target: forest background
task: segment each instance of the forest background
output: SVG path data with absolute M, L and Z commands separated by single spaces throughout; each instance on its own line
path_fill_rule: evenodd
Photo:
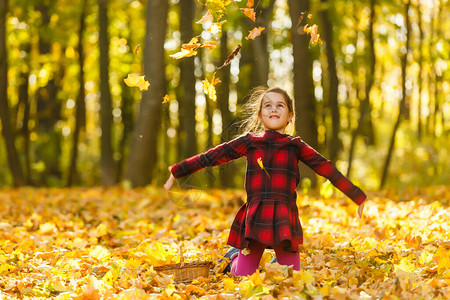
M 245 298 L 358 299 L 450 299 L 449 121 L 450 117 L 450 13 L 448 0 L 365 0 L 361 1 L 327 0 L 33 0 L 0 0 L 0 114 L 2 133 L 0 140 L 0 299 L 46 298 L 63 299 L 186 299 L 194 296 L 227 299 Z M 275 253 L 266 250 L 258 272 L 250 276 L 237 277 L 222 273 L 229 229 L 235 213 L 244 203 L 245 158 L 179 179 L 170 192 L 163 189 L 170 165 L 240 135 L 237 124 L 246 117 L 241 111 L 251 89 L 258 85 L 279 86 L 295 98 L 297 119 L 295 133 L 333 162 L 369 195 L 362 218 L 357 218 L 357 206 L 302 166 L 301 171 L 305 178 L 298 190 L 297 204 L 305 236 L 304 249 L 299 249 L 303 270 L 269 263 Z M 181 284 L 172 276 L 155 271 L 156 267 L 181 262 L 181 245 L 186 262 L 212 262 L 208 277 Z
M 0 142 L 0 186 L 45 186 L 49 187 L 111 185 L 141 186 L 149 184 L 162 186 L 169 174 L 167 167 L 180 160 L 206 150 L 239 134 L 237 124 L 242 118 L 241 109 L 252 87 L 262 85 L 283 87 L 295 98 L 297 118 L 296 133 L 336 164 L 341 171 L 362 187 L 374 190 L 385 186 L 398 187 L 449 184 L 449 151 L 450 87 L 449 83 L 450 15 L 448 0 L 369 1 L 261 0 L 256 2 L 207 0 L 96 1 L 0 0 L 0 112 L 2 131 Z M 239 160 L 217 168 L 209 168 L 178 182 L 185 186 L 242 188 L 245 161 Z M 217 47 L 199 48 L 197 55 L 180 59 L 171 57 L 195 36 Z M 124 80 L 128 74 L 144 75 L 150 85 L 146 91 L 125 85 Z M 216 84 L 217 101 L 203 93 L 203 80 L 211 80 L 213 74 L 222 81 Z M 313 43 L 303 28 L 317 23 L 322 43 Z M 229 65 L 219 68 L 239 44 L 242 48 Z M 248 33 L 255 27 L 265 27 L 260 36 L 247 40 Z M 316 177 L 303 168 L 303 174 L 312 179 L 302 185 L 316 184 Z M 214 15 L 214 20 L 198 24 L 208 10 Z M 255 9 L 255 21 L 243 13 L 245 8 Z

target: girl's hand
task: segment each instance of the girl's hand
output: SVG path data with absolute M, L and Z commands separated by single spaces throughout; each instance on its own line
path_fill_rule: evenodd
M 359 204 L 358 213 L 359 217 L 362 218 L 362 214 L 364 207 L 365 202 L 363 202 L 360 206 Z
M 164 185 L 164 188 L 168 191 L 171 187 L 173 184 L 175 180 L 175 178 L 171 172 L 170 176 Z M 168 167 L 169 171 L 171 171 L 171 167 Z

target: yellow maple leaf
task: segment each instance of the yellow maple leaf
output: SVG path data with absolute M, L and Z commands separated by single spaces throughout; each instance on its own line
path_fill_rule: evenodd
M 399 269 L 405 272 L 411 273 L 412 272 L 415 270 L 415 266 L 411 261 L 412 257 L 410 256 L 409 256 L 401 259 L 399 264 L 394 264 L 395 271 L 399 270 Z
M 235 283 L 233 278 L 224 278 L 223 281 L 225 291 L 232 292 L 234 292 L 235 288 Z
M 254 286 L 258 286 L 263 284 L 263 279 L 260 274 L 259 270 L 256 271 L 256 272 L 252 274 L 249 278 L 251 282 L 252 282 Z
M 265 169 L 263 164 L 262 159 L 260 156 L 257 160 L 257 162 L 261 169 L 264 170 L 268 177 L 270 178 L 270 176 L 266 169 Z
M 219 78 L 215 78 L 215 72 L 212 77 L 211 81 L 208 81 L 208 79 L 206 79 L 202 81 L 203 85 L 203 92 L 207 95 L 208 95 L 211 100 L 216 101 L 217 99 L 215 85 L 221 82 Z
M 168 103 L 169 101 L 170 100 L 168 95 L 166 94 L 163 99 L 163 103 L 162 101 L 163 105 L 164 103 Z
M 128 74 L 127 78 L 124 79 L 125 84 L 130 87 L 138 87 L 140 91 L 148 90 L 148 88 L 150 85 L 150 83 L 149 82 L 145 80 L 145 75 L 132 74 Z
M 118 278 L 120 274 L 120 266 L 119 268 L 116 264 L 112 263 L 112 269 L 105 274 L 102 279 L 104 283 L 108 284 L 109 286 L 113 286 L 114 283 Z
M 311 273 L 305 270 L 302 270 L 302 275 L 301 277 L 303 281 L 307 284 L 312 284 L 315 280 L 314 275 Z

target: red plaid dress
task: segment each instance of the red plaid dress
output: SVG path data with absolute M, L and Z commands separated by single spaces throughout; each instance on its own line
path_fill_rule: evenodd
M 330 180 L 330 182 L 350 198 L 358 205 L 365 201 L 366 195 L 335 168 L 331 162 L 322 156 L 298 137 L 293 137 L 287 134 L 282 134 L 274 130 L 267 130 L 264 132 L 256 134 L 249 133 L 217 146 L 204 153 L 199 154 L 173 165 L 171 171 L 175 178 L 183 177 L 206 167 L 220 165 L 243 156 L 247 156 L 247 167 L 244 187 L 247 193 L 247 201 L 238 211 L 231 228 L 228 240 L 228 244 L 240 249 L 247 248 L 250 240 L 255 240 L 270 247 L 280 245 L 283 241 L 286 251 L 298 252 L 298 245 L 303 243 L 303 234 L 298 215 L 298 208 L 296 204 L 296 188 L 299 184 L 300 176 L 298 166 L 299 159 L 320 175 Z M 262 160 L 263 166 L 267 173 L 258 165 L 258 159 Z

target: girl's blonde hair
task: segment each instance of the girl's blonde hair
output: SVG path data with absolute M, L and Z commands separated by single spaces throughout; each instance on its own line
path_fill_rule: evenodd
M 259 115 L 261 112 L 263 99 L 267 93 L 272 92 L 281 94 L 285 100 L 287 106 L 290 113 L 293 113 L 292 121 L 287 123 L 288 124 L 284 132 L 291 135 L 294 135 L 295 127 L 295 107 L 293 99 L 290 97 L 286 91 L 280 88 L 276 87 L 270 88 L 260 86 L 255 88 L 250 92 L 250 96 L 248 101 L 243 105 L 242 112 L 242 120 L 239 126 L 239 130 L 242 134 L 246 134 L 250 132 L 255 133 L 261 132 L 265 130 L 263 123 L 259 120 Z

